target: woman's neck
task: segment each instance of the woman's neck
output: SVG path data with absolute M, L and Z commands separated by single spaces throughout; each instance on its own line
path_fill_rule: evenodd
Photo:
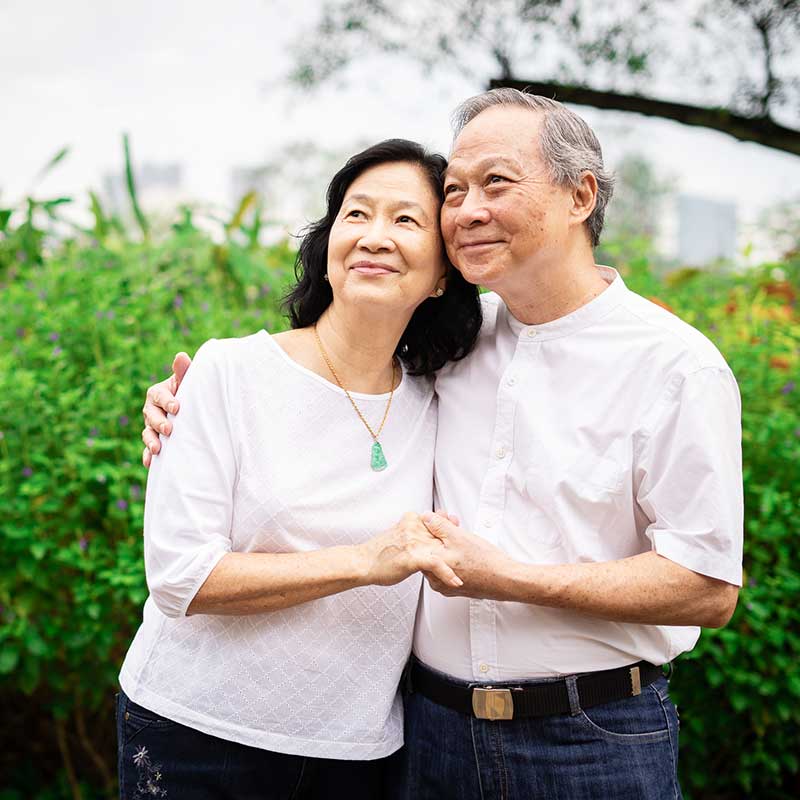
M 405 319 L 389 320 L 384 316 L 378 320 L 373 316 L 343 312 L 332 304 L 323 314 L 316 325 L 317 335 L 326 355 L 343 386 L 350 391 L 376 394 L 388 392 L 398 379 L 394 363 L 394 354 L 407 323 Z M 329 367 L 320 353 L 327 377 L 331 378 Z M 315 342 L 318 351 L 319 344 Z

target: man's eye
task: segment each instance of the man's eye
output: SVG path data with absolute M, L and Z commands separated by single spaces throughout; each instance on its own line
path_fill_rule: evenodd
M 450 183 L 452 184 L 447 184 L 444 188 L 444 194 L 447 195 L 452 193 L 458 190 L 458 186 L 455 184 Z
M 506 180 L 503 176 L 497 175 L 491 175 L 490 177 L 489 175 L 488 183 L 492 183 L 505 181 Z

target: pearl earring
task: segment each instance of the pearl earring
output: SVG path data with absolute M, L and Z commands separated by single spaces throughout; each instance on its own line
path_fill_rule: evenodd
M 328 274 L 326 273 L 324 273 L 324 280 L 325 282 L 329 282 Z
M 440 287 L 439 287 L 435 290 L 434 295 L 437 297 L 442 297 L 444 293 L 444 289 Z

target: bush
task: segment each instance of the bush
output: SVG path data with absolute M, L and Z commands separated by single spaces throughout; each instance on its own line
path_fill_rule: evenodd
M 276 300 L 289 278 L 293 254 L 285 244 L 263 249 L 256 242 L 215 244 L 186 218 L 161 243 L 131 241 L 113 227 L 88 245 L 72 239 L 49 250 L 47 237 L 32 226 L 0 234 L 0 280 L 4 313 L 0 321 L 0 509 L 3 521 L 0 542 L 0 687 L 5 719 L 0 770 L 12 783 L 0 798 L 87 796 L 112 796 L 114 780 L 113 696 L 118 668 L 138 622 L 146 592 L 142 561 L 143 490 L 146 476 L 140 462 L 140 410 L 146 386 L 170 372 L 170 359 L 178 348 L 193 352 L 204 340 L 285 326 Z M 705 632 L 694 652 L 679 659 L 671 687 L 682 712 L 681 773 L 687 797 L 796 797 L 800 746 L 800 633 L 796 603 L 800 582 L 796 558 L 800 448 L 797 376 L 800 330 L 795 294 L 800 283 L 800 263 L 767 266 L 742 276 L 681 271 L 660 280 L 651 273 L 646 256 L 642 252 L 621 268 L 630 287 L 666 305 L 713 338 L 737 374 L 743 399 L 746 518 L 745 584 L 737 613 L 725 630 Z M 19 737 L 22 724 L 35 734 Z

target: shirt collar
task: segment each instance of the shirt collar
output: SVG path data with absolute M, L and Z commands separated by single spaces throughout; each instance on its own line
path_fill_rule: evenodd
M 615 269 L 598 265 L 597 268 L 609 286 L 598 296 L 574 311 L 555 320 L 537 325 L 527 325 L 514 317 L 505 305 L 501 303 L 500 314 L 506 317 L 508 325 L 515 336 L 522 339 L 529 338 L 539 341 L 567 336 L 593 324 L 619 305 L 628 291 L 621 276 Z

